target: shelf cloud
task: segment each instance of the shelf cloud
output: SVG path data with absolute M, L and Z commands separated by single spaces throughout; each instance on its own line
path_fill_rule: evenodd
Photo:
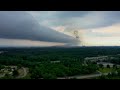
M 28 13 L 24 11 L 0 11 L 0 38 L 7 39 L 21 39 L 26 40 L 43 41 L 53 42 L 66 43 L 78 43 L 79 41 L 74 38 L 70 36 L 54 30 L 45 26 L 40 25 L 34 17 Z

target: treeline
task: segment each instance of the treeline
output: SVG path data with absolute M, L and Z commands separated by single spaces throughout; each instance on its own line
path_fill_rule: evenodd
M 52 64 L 48 63 L 43 63 L 39 65 L 34 67 L 35 68 L 30 68 L 31 78 L 34 79 L 43 79 L 41 78 L 46 79 L 56 79 L 58 77 L 64 77 L 78 75 L 90 74 L 93 73 L 98 69 L 96 65 L 94 64 L 88 64 L 88 66 L 83 66 L 83 65 L 76 62 L 77 63 L 70 62 L 72 63 L 70 63 L 66 65 L 63 63 L 56 63 Z

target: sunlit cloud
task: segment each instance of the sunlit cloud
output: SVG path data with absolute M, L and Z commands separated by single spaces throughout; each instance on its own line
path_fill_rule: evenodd
M 86 45 L 93 45 L 102 46 L 100 45 L 104 46 L 105 45 L 109 46 L 116 45 L 114 46 L 119 45 L 120 45 L 120 24 L 116 24 L 111 26 L 106 27 L 93 29 L 87 30 L 81 30 L 81 33 L 84 33 L 83 38 L 83 42 L 86 43 L 88 44 Z

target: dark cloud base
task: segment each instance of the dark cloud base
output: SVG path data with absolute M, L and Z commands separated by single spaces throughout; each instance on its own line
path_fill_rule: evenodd
M 43 41 L 55 42 L 66 43 L 78 43 L 79 41 L 72 37 L 59 32 L 53 30 L 49 28 L 39 25 L 39 24 L 31 15 L 24 11 L 1 11 L 0 14 L 0 38 L 11 39 L 24 39 L 28 40 Z

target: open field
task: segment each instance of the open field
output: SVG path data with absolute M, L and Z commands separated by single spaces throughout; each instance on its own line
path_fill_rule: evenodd
M 107 73 L 115 71 L 116 70 L 112 68 L 108 68 L 104 67 L 106 68 L 101 68 L 98 70 L 102 73 Z

